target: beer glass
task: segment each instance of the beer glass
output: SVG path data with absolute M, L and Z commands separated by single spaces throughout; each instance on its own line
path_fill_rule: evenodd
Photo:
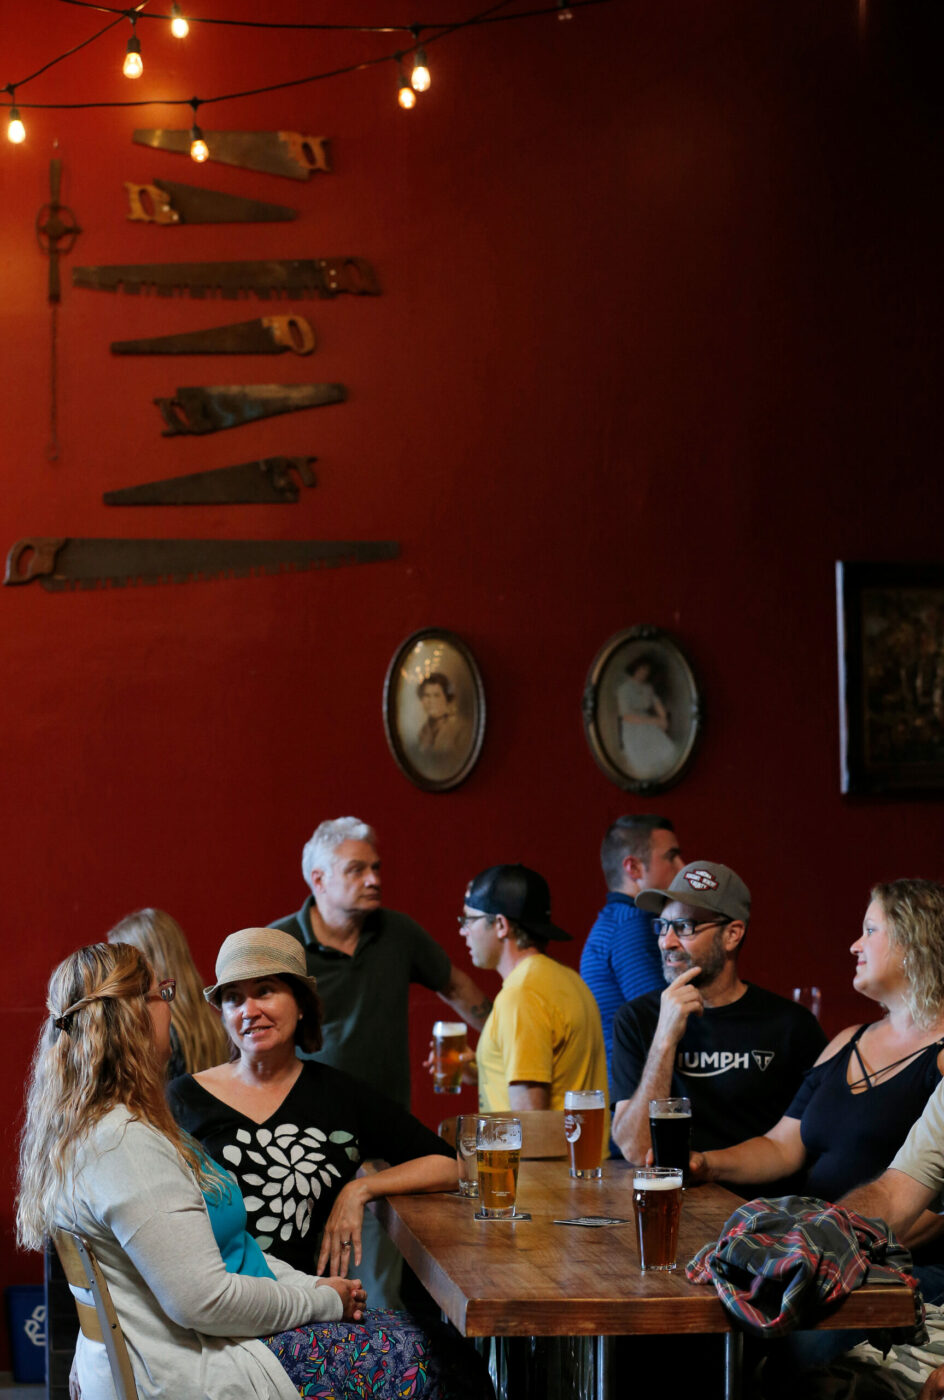
M 682 1197 L 682 1172 L 677 1168 L 651 1167 L 633 1167 L 633 1201 L 637 1232 L 637 1241 L 641 1271 L 675 1271 L 679 1223 Z
M 603 1150 L 605 1107 L 605 1096 L 603 1090 L 575 1091 L 566 1091 L 564 1105 L 565 1113 L 564 1122 L 565 1134 L 570 1150 L 570 1177 L 601 1179 Z
M 477 1124 L 478 1120 L 476 1115 L 460 1115 L 456 1121 L 456 1144 L 460 1195 L 468 1197 L 478 1197 L 479 1193 L 477 1170 Z
M 655 1166 L 678 1168 L 684 1173 L 688 1173 L 692 1117 L 690 1100 L 685 1096 L 650 1100 L 649 1107 L 650 1130 Z
M 521 1119 L 509 1115 L 479 1116 L 477 1123 L 477 1159 L 479 1192 L 481 1203 L 481 1213 L 488 1218 L 510 1218 L 514 1216 L 522 1139 Z
M 433 1027 L 434 1081 L 434 1092 L 439 1093 L 459 1093 L 461 1088 L 461 1061 L 460 1056 L 467 1048 L 467 1027 L 465 1023 L 437 1021 Z

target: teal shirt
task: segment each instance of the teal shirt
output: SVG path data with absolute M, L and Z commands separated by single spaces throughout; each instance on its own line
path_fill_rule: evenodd
M 211 1192 L 203 1192 L 212 1231 L 220 1250 L 225 1268 L 229 1273 L 255 1277 L 275 1278 L 258 1243 L 246 1230 L 247 1215 L 242 1195 L 239 1188 L 231 1174 L 201 1152 L 204 1162 L 217 1174 L 223 1189 L 221 1198 L 217 1200 Z

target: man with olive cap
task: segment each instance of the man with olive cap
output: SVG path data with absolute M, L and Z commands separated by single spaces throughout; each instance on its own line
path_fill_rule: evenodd
M 739 978 L 737 960 L 750 918 L 750 891 L 727 865 L 697 860 L 681 868 L 666 889 L 643 889 L 636 897 L 637 906 L 656 915 L 652 934 L 658 941 L 666 987 L 626 1003 L 615 1017 L 612 1060 L 613 1138 L 628 1161 L 643 1162 L 650 1147 L 649 1100 L 684 1095 L 692 1101 L 692 1149 L 703 1151 L 723 1148 L 764 1133 L 781 1118 L 805 1074 L 827 1042 L 815 1018 L 805 1008 Z M 766 1186 L 763 1194 L 778 1194 Z
M 469 884 L 459 925 L 475 967 L 497 970 L 503 983 L 482 1031 L 474 1057 L 470 1054 L 465 1078 L 478 1081 L 480 1109 L 484 1112 L 554 1108 L 563 1109 L 566 1090 L 607 1089 L 606 1062 L 600 1015 L 592 993 L 576 972 L 545 955 L 549 941 L 569 940 L 571 936 L 551 922 L 549 887 L 541 875 L 521 865 L 500 865 L 485 870 Z

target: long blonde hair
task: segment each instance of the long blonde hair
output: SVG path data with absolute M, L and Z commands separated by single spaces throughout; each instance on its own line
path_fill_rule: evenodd
M 77 1146 L 104 1114 L 123 1105 L 134 1119 L 148 1124 L 169 1140 L 201 1185 L 212 1186 L 212 1175 L 190 1138 L 175 1124 L 164 1095 L 164 1066 L 155 1049 L 152 1022 L 145 997 L 152 983 L 152 971 L 139 949 L 118 943 L 90 945 L 72 954 L 51 974 L 47 1002 L 50 1014 L 41 1033 L 33 1059 L 27 1093 L 25 1126 L 21 1137 L 17 1205 L 17 1237 L 21 1247 L 39 1249 L 54 1226 Z
M 914 878 L 878 883 L 871 889 L 871 899 L 880 904 L 885 915 L 891 942 L 901 949 L 908 986 L 906 997 L 908 1008 L 916 1025 L 927 1030 L 944 1015 L 944 886 L 935 881 Z
M 192 958 L 185 934 L 175 919 L 163 910 L 145 907 L 128 915 L 112 928 L 106 936 L 109 943 L 122 942 L 136 947 L 143 952 L 159 980 L 174 978 L 177 984 L 173 1013 L 173 1028 L 180 1046 L 186 1071 L 191 1074 L 218 1065 L 228 1059 L 229 1047 L 218 1016 L 207 1004 L 202 995 L 203 982 Z

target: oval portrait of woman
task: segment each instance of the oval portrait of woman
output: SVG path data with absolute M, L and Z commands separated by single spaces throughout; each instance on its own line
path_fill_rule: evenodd
M 677 782 L 692 759 L 702 719 L 700 698 L 692 667 L 676 641 L 654 626 L 642 623 L 611 638 L 594 658 L 585 688 L 583 707 L 585 731 L 595 760 L 608 777 L 626 790 L 656 793 Z
M 446 791 L 458 785 L 469 775 L 481 752 L 485 723 L 485 696 L 479 669 L 468 647 L 453 633 L 436 629 L 425 629 L 409 636 L 393 657 L 385 679 L 383 712 L 386 736 L 395 760 L 408 779 L 427 791 Z

